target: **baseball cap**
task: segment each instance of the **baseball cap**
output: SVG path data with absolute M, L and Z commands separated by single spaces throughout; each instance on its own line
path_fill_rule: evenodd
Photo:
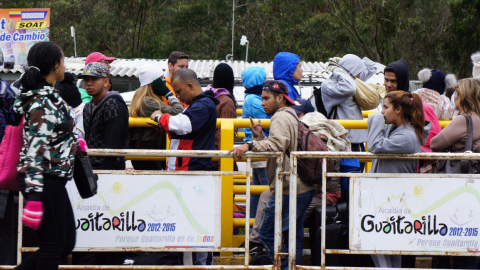
M 139 68 L 138 77 L 140 82 L 140 86 L 144 86 L 149 84 L 151 83 L 158 78 L 159 78 L 164 75 L 164 73 L 162 69 L 158 66 L 153 64 L 146 64 Z
M 82 74 L 78 76 L 78 78 L 91 77 L 108 78 L 110 74 L 109 71 L 108 67 L 101 63 L 95 62 L 94 62 L 86 65 L 86 66 L 83 70 Z
M 108 57 L 99 52 L 94 52 L 87 56 L 85 63 L 86 65 L 93 62 L 98 62 L 104 60 L 110 62 L 108 63 L 112 63 L 115 59 L 115 57 Z
M 291 108 L 295 110 L 296 114 L 305 113 L 305 114 L 310 113 L 315 111 L 314 107 L 313 106 L 309 100 L 304 99 L 300 98 L 296 98 L 294 102 L 295 103 L 293 107 L 292 105 Z
M 288 88 L 286 84 L 281 81 L 275 80 L 267 80 L 263 85 L 263 91 L 271 92 L 275 92 L 283 95 L 286 99 L 289 102 L 293 105 L 295 104 L 293 100 L 288 96 Z

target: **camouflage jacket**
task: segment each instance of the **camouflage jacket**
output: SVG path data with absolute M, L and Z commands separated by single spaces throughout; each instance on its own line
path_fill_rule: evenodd
M 20 99 L 15 100 L 14 111 L 20 114 L 24 114 L 24 130 L 23 137 L 24 143 L 20 154 L 20 158 L 18 168 L 19 173 L 25 174 L 26 193 L 43 192 L 43 175 L 51 175 L 71 179 L 73 172 L 74 154 L 76 150 L 76 145 L 70 135 L 66 120 L 61 112 L 56 109 L 61 106 L 63 101 L 53 87 L 45 86 L 41 89 L 20 92 Z M 59 101 L 54 103 L 49 97 L 50 94 Z M 72 117 L 69 124 L 73 127 L 74 125 Z M 71 116 L 74 113 L 70 111 Z

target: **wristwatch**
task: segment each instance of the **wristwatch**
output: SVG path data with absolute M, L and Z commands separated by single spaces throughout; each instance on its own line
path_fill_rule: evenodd
M 253 149 L 253 143 L 254 142 L 251 141 L 247 142 L 247 143 L 249 147 L 248 151 L 252 151 Z

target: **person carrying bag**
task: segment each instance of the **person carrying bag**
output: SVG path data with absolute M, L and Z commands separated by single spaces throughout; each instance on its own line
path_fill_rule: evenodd
M 383 98 L 385 98 L 386 92 L 384 85 L 379 85 L 365 82 L 351 74 L 350 72 L 340 65 L 334 61 L 330 61 L 328 65 L 335 68 L 339 68 L 343 69 L 346 73 L 350 75 L 355 82 L 356 86 L 356 93 L 354 94 L 354 98 L 356 102 L 362 109 L 367 110 L 372 110 L 377 108 Z

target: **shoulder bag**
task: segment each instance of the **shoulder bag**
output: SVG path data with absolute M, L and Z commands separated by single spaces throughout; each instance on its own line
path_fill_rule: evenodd
M 74 167 L 74 173 L 73 177 L 78 190 L 80 195 L 84 199 L 89 198 L 97 194 L 98 185 L 97 184 L 98 179 L 98 175 L 94 173 L 88 155 L 79 147 L 79 143 L 73 132 L 73 128 L 69 125 L 69 121 L 71 117 L 67 112 L 63 103 L 62 103 L 61 107 L 57 108 L 62 114 L 66 122 L 70 135 L 77 146 L 77 153 L 75 154 Z
M 20 154 L 23 144 L 23 118 L 19 126 L 14 126 L 8 125 L 5 129 L 5 134 L 2 141 L 0 145 L 0 190 L 19 191 L 19 175 L 17 171 L 17 167 L 20 159 Z
M 333 66 L 337 68 L 340 68 L 350 75 L 355 82 L 356 86 L 356 92 L 353 96 L 356 102 L 361 108 L 365 110 L 369 110 L 376 109 L 380 103 L 383 98 L 385 97 L 386 93 L 385 87 L 382 85 L 367 83 L 357 78 L 353 75 L 347 70 L 337 63 L 333 61 L 329 61 L 329 66 Z

